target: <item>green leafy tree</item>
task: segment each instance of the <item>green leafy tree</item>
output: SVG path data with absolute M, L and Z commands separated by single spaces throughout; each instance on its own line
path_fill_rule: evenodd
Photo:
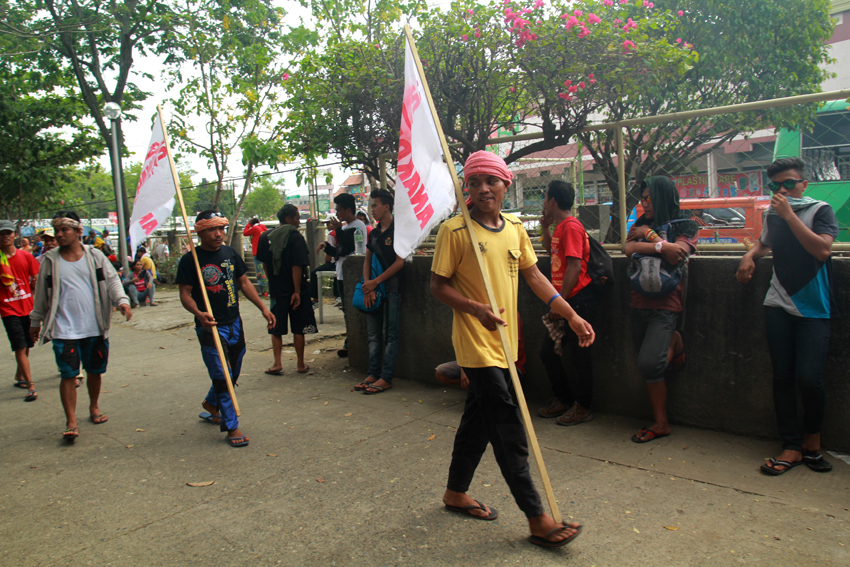
M 3 7 L 4 17 L 0 19 L 0 35 L 26 40 L 31 47 L 26 54 L 43 69 L 59 69 L 74 80 L 81 96 L 112 159 L 111 126 L 102 114 L 102 107 L 106 102 L 121 104 L 125 113 L 132 113 L 147 96 L 132 80 L 132 70 L 135 57 L 141 54 L 167 54 L 172 47 L 170 28 L 174 15 L 170 3 L 160 0 L 17 0 L 11 5 L 4 0 Z M 125 217 L 129 218 L 129 205 L 124 198 Z M 123 138 L 118 122 L 118 135 Z
M 280 181 L 276 181 L 269 177 L 259 177 L 246 197 L 244 205 L 244 212 L 247 217 L 257 217 L 263 220 L 274 219 L 277 212 L 286 203 L 284 189 Z
M 175 112 L 171 127 L 176 133 L 175 138 L 182 149 L 206 158 L 216 172 L 217 188 L 212 207 L 217 207 L 224 188 L 224 180 L 229 170 L 229 158 L 237 147 L 242 150 L 242 163 L 246 167 L 241 197 L 233 212 L 237 216 L 251 184 L 255 168 L 260 165 L 276 166 L 287 159 L 281 140 L 282 89 L 280 84 L 289 78 L 280 56 L 286 47 L 283 20 L 285 12 L 261 0 L 245 0 L 238 2 L 211 0 L 197 4 L 192 0 L 187 0 L 184 17 L 179 28 L 184 47 L 182 55 L 174 60 L 181 64 L 170 69 L 172 85 L 182 84 L 179 94 L 173 101 Z M 190 121 L 198 116 L 203 116 L 206 122 L 204 132 L 196 133 Z M 192 74 L 184 75 L 183 62 L 191 62 Z M 234 221 L 229 230 L 228 243 L 237 227 Z

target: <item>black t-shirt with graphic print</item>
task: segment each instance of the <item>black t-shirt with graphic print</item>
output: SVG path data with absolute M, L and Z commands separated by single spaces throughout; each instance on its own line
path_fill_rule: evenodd
M 367 247 L 378 258 L 384 271 L 393 265 L 397 257 L 394 247 L 394 220 L 387 229 L 382 231 L 380 224 L 370 232 L 368 240 Z M 396 291 L 399 279 L 399 272 L 385 282 L 387 286 L 388 291 Z
M 239 286 L 237 280 L 247 272 L 247 266 L 236 250 L 228 246 L 221 246 L 218 251 L 211 252 L 196 246 L 196 252 L 215 321 L 222 325 L 231 324 L 239 318 L 238 294 Z M 205 305 L 198 282 L 196 270 L 191 252 L 182 257 L 178 266 L 176 284 L 192 285 L 191 295 L 200 310 L 205 312 Z M 196 326 L 202 326 L 196 317 Z

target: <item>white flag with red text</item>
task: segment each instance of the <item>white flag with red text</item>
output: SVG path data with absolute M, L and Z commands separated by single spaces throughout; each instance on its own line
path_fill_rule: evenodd
M 398 181 L 395 192 L 394 249 L 398 256 L 406 259 L 428 235 L 432 229 L 456 208 L 456 200 L 453 182 L 448 167 L 453 167 L 451 160 L 444 162 L 440 140 L 429 106 L 423 84 L 419 76 L 413 53 L 406 39 L 405 44 L 405 83 L 398 160 Z
M 137 187 L 133 210 L 128 229 L 131 242 L 130 255 L 132 256 L 138 245 L 171 215 L 175 202 L 176 187 L 167 153 L 165 136 L 159 113 L 157 113 L 153 126 L 150 144 L 142 168 Z

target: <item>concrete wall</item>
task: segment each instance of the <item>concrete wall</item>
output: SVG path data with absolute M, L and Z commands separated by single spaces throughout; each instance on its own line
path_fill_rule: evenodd
M 669 379 L 668 409 L 671 422 L 759 437 L 777 437 L 773 408 L 771 364 L 766 343 L 762 302 L 770 281 L 771 259 L 760 259 L 752 284 L 738 284 L 735 275 L 739 259 L 730 257 L 698 257 L 691 262 L 684 335 L 687 351 L 687 366 Z M 630 327 L 629 292 L 626 280 L 627 258 L 617 256 L 614 267 L 621 276 L 614 287 L 603 293 L 594 326 L 598 337 L 593 347 L 595 368 L 594 409 L 652 421 L 645 388 L 636 368 L 636 350 Z M 399 378 L 435 382 L 433 369 L 440 363 L 455 359 L 451 339 L 452 311 L 433 298 L 429 291 L 431 257 L 417 257 L 402 270 L 402 304 L 399 360 L 396 373 Z M 850 325 L 846 318 L 833 320 L 829 359 L 826 366 L 827 408 L 822 434 L 825 446 L 850 452 L 850 382 L 846 366 L 850 360 Z M 519 292 L 519 308 L 524 324 L 528 364 L 524 388 L 532 409 L 552 395 L 538 353 L 545 330 L 540 319 L 547 310 L 546 305 L 535 297 L 521 277 Z M 364 315 L 354 310 L 348 321 L 349 364 L 360 370 L 367 371 L 368 355 Z M 850 259 L 834 259 L 838 303 L 842 313 L 850 318 L 850 288 L 842 283 L 850 281 Z M 347 305 L 361 273 L 362 257 L 351 257 L 345 263 L 345 292 Z M 549 257 L 539 259 L 540 270 L 549 273 Z

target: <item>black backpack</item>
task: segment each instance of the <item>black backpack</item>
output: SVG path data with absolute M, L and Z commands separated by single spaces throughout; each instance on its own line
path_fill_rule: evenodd
M 587 267 L 587 272 L 597 289 L 601 289 L 612 286 L 614 282 L 614 275 L 613 262 L 611 257 L 599 242 L 589 235 L 588 236 L 590 252 Z

